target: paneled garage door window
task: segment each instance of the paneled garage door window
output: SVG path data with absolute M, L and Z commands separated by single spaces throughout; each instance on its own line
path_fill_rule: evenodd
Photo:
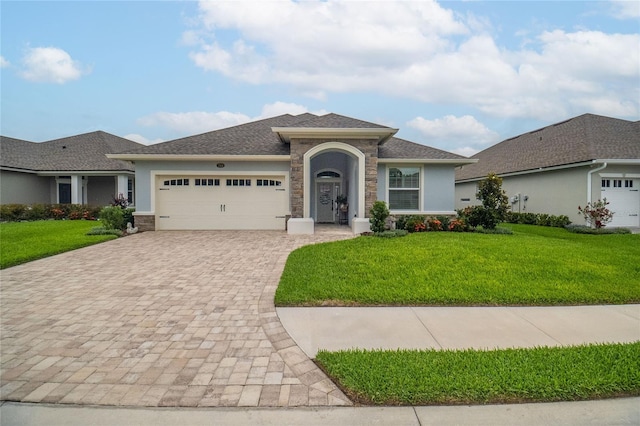
M 186 178 L 182 179 L 178 179 L 164 180 L 163 185 L 168 186 L 189 186 L 189 183 L 190 179 Z
M 256 186 L 265 187 L 282 186 L 282 181 L 278 180 L 261 179 L 257 179 L 256 182 Z
M 227 179 L 226 182 L 226 186 L 234 186 L 247 187 L 251 186 L 251 179 Z
M 195 186 L 220 186 L 220 179 L 219 179 L 199 178 L 201 179 L 195 179 L 195 183 L 194 181 Z

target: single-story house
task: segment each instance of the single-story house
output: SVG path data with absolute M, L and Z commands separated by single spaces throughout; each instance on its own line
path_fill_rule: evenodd
M 40 203 L 47 204 L 68 203 L 100 206 L 107 205 L 120 194 L 128 198 L 130 203 L 134 203 L 135 174 L 133 164 L 127 160 L 108 159 L 105 154 L 140 148 L 141 144 L 101 131 L 89 133 L 38 143 L 0 136 L 0 204 L 31 204 Z
M 479 203 L 475 198 L 478 182 L 492 172 L 503 178 L 503 188 L 509 197 L 512 211 L 566 215 L 575 223 L 586 223 L 577 208 L 588 203 L 606 198 L 610 204 L 608 208 L 615 213 L 609 226 L 628 227 L 640 227 L 640 121 L 629 121 L 590 114 L 585 114 L 577 117 L 508 139 L 478 153 L 471 158 L 478 159 L 477 163 L 463 166 L 456 173 L 456 209 Z
M 287 114 L 206 133 L 108 155 L 111 159 L 135 162 L 136 180 L 136 225 L 143 230 L 288 229 L 288 233 L 314 233 L 314 223 L 348 223 L 356 234 L 369 230 L 368 212 L 376 200 L 386 200 L 392 213 L 440 215 L 454 214 L 454 179 L 456 167 L 477 161 L 454 154 L 394 137 L 396 129 L 335 114 L 317 115 L 307 113 L 295 116 Z M 346 196 L 348 207 L 344 213 L 338 210 L 338 196 Z

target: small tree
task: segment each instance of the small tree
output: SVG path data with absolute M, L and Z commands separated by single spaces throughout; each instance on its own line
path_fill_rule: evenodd
M 370 218 L 371 228 L 373 232 L 381 232 L 385 231 L 386 220 L 390 213 L 385 202 L 383 201 L 375 201 L 370 211 Z
M 605 207 L 610 204 L 605 198 L 594 202 L 588 202 L 584 208 L 578 206 L 578 210 L 583 216 L 587 223 L 592 227 L 599 229 L 604 227 L 612 220 L 614 213 Z
M 508 198 L 505 192 L 502 188 L 502 178 L 498 177 L 495 173 L 490 173 L 486 178 L 479 183 L 476 198 L 482 202 L 483 211 L 476 209 L 475 213 L 480 221 L 480 225 L 487 229 L 495 229 L 498 223 L 504 220 L 509 209 Z

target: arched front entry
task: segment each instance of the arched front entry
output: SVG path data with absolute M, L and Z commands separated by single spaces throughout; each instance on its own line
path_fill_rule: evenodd
M 364 218 L 365 194 L 365 154 L 352 145 L 340 142 L 326 142 L 313 147 L 304 154 L 303 161 L 304 179 L 303 188 L 303 218 L 312 218 L 317 221 L 317 208 L 316 204 L 321 195 L 317 193 L 318 189 L 317 183 L 318 173 L 324 170 L 332 170 L 340 174 L 341 192 L 348 197 L 349 207 L 348 217 L 350 224 L 353 217 Z

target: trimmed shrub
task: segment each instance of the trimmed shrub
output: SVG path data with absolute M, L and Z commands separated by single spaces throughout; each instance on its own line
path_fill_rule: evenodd
M 627 228 L 611 228 L 607 229 L 603 228 L 593 228 L 589 226 L 583 225 L 571 224 L 564 227 L 567 231 L 574 233 L 583 234 L 601 235 L 610 234 L 630 234 L 631 230 Z
M 94 227 L 89 231 L 85 234 L 89 236 L 94 235 L 115 235 L 119 237 L 123 236 L 123 231 L 116 229 L 107 229 L 103 227 Z
M 374 234 L 376 237 L 387 238 L 401 237 L 406 235 L 409 233 L 405 230 L 401 230 L 398 229 L 394 230 L 388 230 Z
M 425 216 L 419 215 L 411 215 L 409 216 L 404 216 L 404 229 L 410 233 L 417 232 L 422 232 L 426 230 L 425 220 L 426 220 Z
M 370 211 L 370 216 L 371 230 L 375 233 L 377 233 L 385 231 L 386 220 L 390 213 L 387 207 L 386 202 L 378 200 L 379 201 L 375 201 Z
M 135 226 L 133 213 L 135 212 L 135 208 L 127 208 L 123 210 L 123 217 L 125 226 L 125 228 L 127 223 L 131 223 L 133 227 L 134 226 Z
M 26 209 L 26 206 L 21 204 L 6 204 L 0 206 L 0 219 L 4 221 L 17 221 L 22 220 L 22 218 Z
M 459 219 L 455 219 L 450 222 L 448 229 L 453 232 L 463 232 L 468 231 L 468 227 L 464 221 L 465 220 Z
M 567 215 L 563 215 L 557 216 L 553 215 L 530 213 L 523 213 L 511 212 L 506 215 L 505 221 L 511 223 L 535 225 L 553 227 L 565 227 L 571 223 Z
M 103 208 L 100 212 L 100 220 L 104 225 L 104 229 L 114 229 L 121 230 L 125 228 L 126 224 L 124 221 L 124 213 L 123 209 L 117 206 L 109 206 Z
M 426 220 L 426 230 L 429 231 L 442 231 L 443 229 L 443 223 L 438 219 L 430 218 Z

